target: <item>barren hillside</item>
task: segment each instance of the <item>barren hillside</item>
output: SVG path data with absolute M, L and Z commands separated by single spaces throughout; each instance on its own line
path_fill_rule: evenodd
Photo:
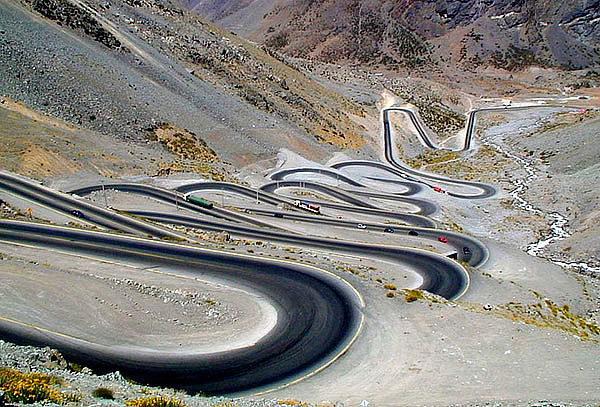
M 251 44 L 204 22 L 175 3 L 165 0 L 152 0 L 113 2 L 66 0 L 0 0 L 0 75 L 3 79 L 0 85 L 0 93 L 37 110 L 119 139 L 143 142 L 152 138 L 151 130 L 159 124 L 167 123 L 190 131 L 230 163 L 245 164 L 258 158 L 272 157 L 281 147 L 291 147 L 319 157 L 332 148 L 354 148 L 362 146 L 361 129 L 349 119 L 348 113 L 363 115 L 361 109 L 312 81 L 298 71 Z
M 594 66 L 600 62 L 600 3 L 596 1 L 560 1 L 454 0 L 434 1 L 412 0 L 379 0 L 375 1 L 349 0 L 340 1 L 240 0 L 216 1 L 182 0 L 188 8 L 227 28 L 293 56 L 307 56 L 329 62 L 351 61 L 395 68 L 444 67 L 448 64 L 468 69 L 489 65 L 514 70 L 530 65 L 557 66 L 571 69 Z

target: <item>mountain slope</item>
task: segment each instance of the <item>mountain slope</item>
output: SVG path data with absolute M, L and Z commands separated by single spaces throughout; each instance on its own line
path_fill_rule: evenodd
M 183 0 L 188 8 L 227 28 L 295 56 L 306 56 L 330 62 L 352 61 L 397 67 L 416 67 L 428 65 L 432 57 L 441 67 L 448 63 L 466 68 L 491 65 L 512 70 L 533 64 L 577 68 L 595 66 L 600 63 L 600 1 L 552 0 L 442 0 L 438 1 L 416 0 L 344 0 L 340 1 L 286 0 Z M 262 19 L 256 19 L 257 11 L 262 12 Z
M 227 161 L 242 165 L 260 158 L 270 158 L 282 147 L 313 153 L 318 158 L 334 148 L 357 147 L 363 144 L 359 129 L 349 118 L 348 114 L 362 114 L 358 107 L 324 88 L 252 44 L 223 32 L 168 0 L 79 1 L 75 0 L 0 0 L 0 77 L 0 92 L 37 110 L 121 139 L 145 142 L 152 138 L 150 130 L 164 122 L 192 131 Z

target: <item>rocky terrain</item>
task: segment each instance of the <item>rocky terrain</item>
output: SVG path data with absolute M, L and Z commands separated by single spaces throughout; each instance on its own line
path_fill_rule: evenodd
M 598 1 L 563 1 L 451 0 L 437 1 L 411 0 L 343 1 L 239 0 L 219 1 L 180 0 L 187 7 L 228 29 L 293 56 L 314 58 L 327 62 L 381 65 L 393 69 L 445 69 L 451 65 L 468 70 L 475 70 L 482 66 L 492 66 L 516 71 L 530 65 L 557 66 L 572 69 L 597 65 L 600 61 L 600 9 Z
M 162 395 L 195 407 L 335 407 L 368 406 L 560 407 L 597 406 L 600 325 L 600 194 L 598 190 L 600 148 L 595 141 L 600 130 L 599 1 L 453 0 L 342 0 L 0 0 L 0 167 L 64 191 L 113 179 L 169 188 L 210 179 L 260 187 L 274 168 L 312 167 L 317 169 L 344 159 L 382 160 L 380 109 L 394 105 L 412 108 L 440 150 L 431 150 L 418 140 L 411 122 L 402 113 L 391 113 L 397 158 L 418 170 L 493 184 L 500 193 L 486 200 L 460 199 L 425 188 L 418 197 L 438 203 L 440 210 L 432 216 L 441 232 L 454 230 L 478 238 L 491 252 L 482 268 L 467 267 L 469 290 L 454 302 L 415 289 L 421 277 L 409 267 L 350 254 L 249 239 L 228 233 L 177 226 L 172 230 L 188 234 L 207 249 L 293 261 L 321 268 L 350 283 L 365 300 L 364 325 L 354 344 L 329 366 L 269 393 L 238 398 L 193 396 L 176 390 L 142 386 L 115 372 L 93 372 L 64 358 L 59 352 L 0 341 L 0 386 L 8 369 L 54 375 L 71 406 L 121 406 L 135 398 Z M 148 263 L 125 263 L 0 241 L 0 325 L 13 319 L 111 346 L 131 345 L 164 351 L 182 348 L 212 350 L 256 341 L 277 317 L 236 289 L 179 274 L 177 270 Z M 386 245 L 408 246 L 447 255 L 449 246 L 441 240 L 414 239 L 409 235 L 304 223 L 272 216 L 258 218 L 294 233 Z M 84 220 L 0 190 L 0 218 L 100 229 Z M 123 212 L 147 210 L 203 216 L 132 192 L 98 191 L 82 199 Z M 543 102 L 554 105 L 544 110 L 496 111 L 480 115 L 471 151 L 455 151 L 471 108 Z M 223 208 L 269 209 L 264 203 L 216 190 L 202 193 L 202 197 Z M 360 167 L 344 173 L 391 193 L 402 190 L 373 177 L 390 175 Z M 382 217 L 334 211 L 326 214 L 355 222 L 394 222 Z M 286 191 L 293 196 L 337 201 L 299 188 Z M 403 206 L 376 198 L 370 201 L 392 211 Z M 317 172 L 304 179 L 333 184 L 333 179 Z M 108 399 L 93 395 L 101 387 L 115 393 Z
M 361 108 L 327 90 L 266 51 L 208 24 L 168 0 L 110 2 L 94 1 L 86 3 L 74 0 L 26 1 L 1 0 L 0 5 L 0 75 L 3 79 L 0 93 L 35 109 L 91 130 L 123 140 L 146 143 L 154 126 L 165 123 L 189 130 L 214 150 L 221 153 L 224 161 L 244 165 L 258 158 L 266 158 L 276 153 L 279 148 L 293 143 L 300 150 L 320 155 L 332 148 L 356 148 L 362 146 L 361 129 L 348 115 L 365 115 Z

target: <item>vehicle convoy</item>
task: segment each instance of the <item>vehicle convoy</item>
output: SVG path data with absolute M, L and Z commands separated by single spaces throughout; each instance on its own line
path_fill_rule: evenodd
M 317 205 L 312 204 L 306 201 L 296 200 L 294 202 L 294 206 L 307 210 L 313 213 L 320 214 L 320 207 Z
M 207 209 L 212 209 L 213 207 L 213 203 L 206 200 L 189 195 L 187 195 L 186 198 L 187 201 L 194 204 Z

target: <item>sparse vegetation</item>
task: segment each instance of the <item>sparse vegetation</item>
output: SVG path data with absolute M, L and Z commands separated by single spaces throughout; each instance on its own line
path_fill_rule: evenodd
M 78 401 L 81 395 L 62 392 L 56 388 L 63 385 L 62 380 L 54 376 L 37 373 L 23 373 L 16 370 L 5 368 L 0 368 L 0 391 L 4 392 L 4 400 L 8 402 L 28 404 L 42 402 L 49 402 L 59 404 L 63 404 L 72 401 Z
M 493 53 L 491 57 L 491 62 L 493 66 L 510 71 L 516 71 L 532 65 L 543 65 L 546 63 L 538 57 L 530 50 L 522 48 L 519 48 L 511 44 L 506 51 L 501 51 L 499 50 Z
M 428 170 L 436 173 L 458 178 L 469 180 L 485 181 L 491 179 L 489 174 L 496 174 L 500 173 L 511 165 L 510 160 L 502 153 L 492 146 L 488 145 L 484 145 L 479 147 L 477 151 L 466 159 L 462 159 L 459 155 L 455 157 L 455 152 L 432 151 L 428 151 L 422 154 L 410 163 L 417 168 L 426 165 Z
M 213 150 L 209 148 L 205 141 L 201 139 L 195 134 L 191 132 L 166 123 L 162 123 L 155 126 L 150 129 L 151 134 L 164 145 L 167 149 L 181 158 L 197 160 L 204 162 L 214 163 L 220 161 L 217 155 Z
M 393 284 L 389 283 L 385 283 L 383 287 L 387 290 L 391 290 L 392 291 L 397 290 L 397 287 Z
M 406 289 L 405 291 L 404 289 L 406 303 L 407 302 L 412 302 L 425 299 L 425 295 L 424 297 L 422 290 L 418 290 Z
M 285 400 L 280 400 L 276 403 L 280 405 L 287 406 L 307 407 L 309 406 L 308 404 L 297 400 L 292 399 L 289 399 Z
M 460 154 L 459 152 L 444 150 L 429 150 L 420 154 L 413 159 L 407 162 L 411 167 L 416 168 L 420 168 L 423 166 L 435 164 L 448 162 L 460 158 Z
M 202 175 L 207 178 L 215 181 L 239 183 L 236 179 L 227 173 L 219 163 L 208 163 L 203 161 L 193 160 L 174 160 L 176 161 L 166 163 L 162 162 L 158 164 L 159 169 L 156 175 L 159 176 L 164 176 L 181 172 L 193 172 Z
M 557 329 L 577 336 L 583 340 L 599 341 L 600 337 L 600 327 L 580 316 L 573 313 L 567 304 L 560 306 L 550 299 L 542 297 L 539 293 L 532 292 L 539 301 L 532 304 L 526 304 L 515 302 L 511 302 L 496 306 L 489 310 L 485 310 L 479 305 L 468 304 L 467 309 L 478 312 L 485 312 L 494 316 L 508 319 L 544 328 Z
M 186 407 L 185 403 L 179 399 L 165 396 L 161 395 L 152 395 L 127 401 L 125 403 L 126 406 L 135 407 Z

